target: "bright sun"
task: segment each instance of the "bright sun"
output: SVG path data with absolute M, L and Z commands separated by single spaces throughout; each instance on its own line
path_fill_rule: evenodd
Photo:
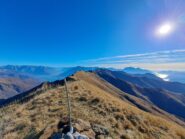
M 160 26 L 157 30 L 157 35 L 160 36 L 165 36 L 169 34 L 173 31 L 174 27 L 174 25 L 173 24 L 168 22 L 169 23 L 165 23 Z

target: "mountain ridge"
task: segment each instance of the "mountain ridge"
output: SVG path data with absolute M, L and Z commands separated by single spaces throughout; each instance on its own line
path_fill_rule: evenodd
M 91 72 L 79 72 L 69 78 L 73 80 L 68 80 L 67 85 L 70 92 L 71 96 L 73 119 L 74 126 L 76 126 L 76 120 L 81 119 L 86 122 L 90 123 L 90 125 L 98 124 L 107 128 L 109 132 L 109 138 L 152 138 L 150 139 L 159 138 L 168 138 L 170 139 L 175 138 L 179 139 L 185 137 L 185 131 L 184 127 L 177 124 L 166 117 L 160 117 L 159 115 L 155 115 L 148 112 L 145 112 L 130 104 L 130 102 L 122 96 L 122 98 L 119 96 L 122 94 L 132 97 L 132 96 L 126 94 L 120 90 L 116 88 L 97 75 Z M 13 138 L 19 137 L 20 138 L 31 136 L 29 131 L 33 131 L 35 136 L 45 139 L 51 136 L 57 129 L 57 123 L 66 116 L 65 99 L 65 94 L 64 87 L 62 83 L 64 81 L 56 81 L 52 86 L 46 83 L 41 86 L 42 90 L 37 90 L 38 92 L 33 91 L 33 94 L 36 93 L 31 100 L 24 96 L 24 99 L 20 101 L 16 101 L 0 109 L 1 124 L 3 124 L 2 136 L 6 138 L 10 137 Z M 97 134 L 95 130 L 91 126 L 87 129 L 87 132 L 81 130 L 80 132 L 87 135 L 93 139 L 97 136 L 103 136 Z M 8 123 L 7 122 L 9 118 L 13 119 Z M 8 112 L 10 116 L 5 116 Z M 79 124 L 78 127 L 79 130 Z

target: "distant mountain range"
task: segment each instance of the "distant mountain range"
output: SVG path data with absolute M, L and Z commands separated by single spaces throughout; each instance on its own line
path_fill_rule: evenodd
M 131 74 L 142 74 L 151 73 L 155 73 L 149 70 L 138 68 L 131 67 L 127 67 L 122 70 L 125 72 Z
M 124 68 L 123 71 L 130 74 L 143 74 L 150 73 L 155 75 L 165 80 L 169 81 L 178 82 L 185 83 L 185 71 L 158 71 L 156 72 L 144 69 L 131 67 L 126 67 L 128 68 Z
M 83 67 L 79 66 L 73 67 L 56 67 L 38 66 L 25 66 L 8 65 L 6 66 L 0 66 L 0 76 L 2 76 L 1 72 L 3 71 L 4 73 L 3 77 L 4 76 L 6 76 L 6 74 L 11 75 L 12 74 L 13 76 L 16 75 L 17 73 L 34 77 L 35 78 L 37 78 L 43 81 L 53 81 L 59 79 L 64 78 L 78 71 L 86 71 L 98 69 L 98 67 Z M 185 70 L 184 72 L 182 71 L 160 71 L 156 72 L 145 69 L 132 67 L 127 67 L 123 69 L 106 68 L 113 71 L 123 71 L 130 74 L 143 74 L 150 73 L 158 76 L 161 77 L 160 74 L 168 76 L 165 78 L 168 78 L 170 81 L 183 82 L 185 83 Z M 9 73 L 11 72 L 11 74 Z M 15 72 L 16 74 L 14 74 Z
M 8 98 L 17 94 L 21 93 L 34 87 L 45 81 L 52 81 L 64 79 L 64 78 L 69 76 L 79 71 L 93 71 L 101 68 L 96 67 L 83 67 L 79 66 L 75 67 L 70 67 L 60 68 L 41 66 L 20 66 L 9 65 L 5 66 L 1 66 L 0 69 L 0 99 L 3 99 Z M 164 82 L 164 77 L 163 79 L 159 78 L 159 74 L 168 74 L 168 78 L 170 78 L 176 81 L 177 81 L 178 78 L 181 82 L 184 78 L 185 72 L 179 72 L 176 74 L 177 72 L 167 72 L 169 71 L 158 73 L 145 69 L 130 67 L 128 67 L 124 69 L 121 69 L 107 68 L 111 71 L 115 71 L 123 73 L 127 73 L 130 75 L 134 75 L 129 78 L 130 79 L 126 78 L 130 81 L 131 79 L 133 84 L 134 83 L 138 85 L 138 86 L 147 87 L 153 87 L 157 88 L 163 86 L 164 89 L 168 88 L 171 91 L 180 93 L 184 91 L 183 85 L 180 85 L 182 84 L 176 82 L 171 85 L 171 82 Z M 147 80 L 150 79 L 154 79 L 155 81 L 151 80 Z M 177 75 L 177 78 L 175 78 L 175 75 Z M 141 77 L 139 78 L 134 78 L 136 77 Z M 156 80 L 158 80 L 157 84 Z
M 52 67 L 38 66 L 20 66 L 8 65 L 6 66 L 1 66 L 0 69 L 0 99 L 5 99 L 13 96 L 23 92 L 32 88 L 38 85 L 43 82 L 48 81 L 53 81 L 57 80 L 62 79 L 75 73 L 78 71 L 88 71 L 97 69 L 98 68 L 90 67 L 84 67 L 76 66 L 78 67 L 59 68 Z
M 52 81 L 60 79 L 62 79 L 73 74 L 78 71 L 85 71 L 97 69 L 98 68 L 92 67 L 83 67 L 79 66 L 73 67 L 55 67 L 37 66 L 20 66 L 8 65 L 6 66 L 1 66 L 0 69 L 0 74 L 2 71 L 5 75 L 6 73 L 10 76 L 12 75 L 8 74 L 11 72 L 13 76 L 17 74 L 24 75 L 31 77 L 37 78 L 38 79 L 42 81 Z

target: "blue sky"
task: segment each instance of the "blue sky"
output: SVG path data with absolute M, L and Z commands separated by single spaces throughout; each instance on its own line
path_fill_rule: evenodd
M 142 66 L 150 61 L 143 62 L 136 59 L 129 61 L 123 58 L 119 61 L 110 60 L 108 65 L 107 60 L 98 61 L 97 63 L 92 62 L 92 59 L 110 58 L 120 56 L 134 55 L 138 54 L 155 53 L 169 51 L 176 52 L 176 50 L 184 50 L 185 46 L 185 0 L 100 0 L 19 0 L 0 0 L 0 65 L 13 64 L 40 65 L 61 66 L 86 65 L 91 66 L 90 65 L 124 67 L 126 64 L 136 66 L 139 64 Z M 167 21 L 174 22 L 176 26 L 175 30 L 167 36 L 163 37 L 157 37 L 154 32 L 159 25 Z M 168 53 L 168 59 L 163 59 L 163 63 L 172 65 L 176 63 L 183 69 L 183 60 L 179 61 L 178 56 L 179 51 L 177 51 L 176 56 L 171 57 L 171 53 Z M 157 57 L 153 58 L 151 56 L 150 60 L 154 60 L 155 66 L 161 66 L 161 61 L 157 62 Z M 169 59 L 174 59 L 173 61 L 169 61 Z M 185 57 L 183 53 L 181 57 Z M 174 67 L 170 66 L 169 69 Z

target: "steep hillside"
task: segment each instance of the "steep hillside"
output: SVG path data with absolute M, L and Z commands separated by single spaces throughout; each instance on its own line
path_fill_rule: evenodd
M 136 98 L 128 95 L 97 76 L 96 74 L 92 73 L 80 72 L 68 79 L 68 87 L 71 95 L 73 124 L 77 129 L 80 132 L 87 135 L 91 138 L 100 138 L 102 139 L 108 137 L 114 139 L 146 139 L 168 139 L 178 139 L 185 138 L 185 128 L 172 121 L 166 117 L 161 117 L 141 110 L 137 108 L 128 101 L 124 95 L 136 100 Z M 46 83 L 30 91 L 26 94 L 17 98 L 18 99 L 7 106 L 0 109 L 0 134 L 3 139 L 7 139 L 38 138 L 45 139 L 52 136 L 53 133 L 58 131 L 57 126 L 60 120 L 64 120 L 67 114 L 66 111 L 66 100 L 63 81 L 57 81 L 53 83 Z M 121 97 L 119 96 L 125 94 Z
M 40 81 L 36 79 L 28 77 L 25 76 L 24 78 L 16 77 L 0 77 L 0 99 L 6 99 L 10 97 L 14 96 L 18 94 L 26 91 L 29 90 L 34 87 L 40 84 Z
M 182 118 L 185 119 L 185 99 L 184 94 L 179 94 L 175 93 L 159 88 L 155 88 L 156 85 L 157 85 L 161 82 L 165 83 L 165 82 L 160 80 L 156 80 L 144 78 L 145 79 L 138 77 L 133 77 L 130 75 L 123 73 L 116 73 L 112 71 L 104 70 L 99 70 L 95 72 L 97 74 L 104 79 L 116 87 L 125 92 L 128 94 L 135 96 L 150 103 L 152 103 L 163 110 Z M 155 83 L 156 84 L 155 86 L 153 86 L 151 85 Z M 139 86 L 142 82 L 144 84 L 140 86 Z M 170 83 L 168 84 L 172 84 L 174 83 Z M 148 86 L 147 87 L 147 88 L 144 87 Z
M 97 70 L 97 72 L 95 72 L 101 76 L 103 76 L 105 74 L 121 80 L 126 81 L 138 86 L 146 88 L 157 88 L 166 89 L 166 90 L 178 93 L 185 93 L 185 84 L 176 82 L 171 82 L 165 81 L 161 79 L 156 77 L 154 79 L 154 74 L 152 77 L 147 75 L 148 76 L 140 76 L 140 77 L 136 75 L 127 74 L 127 73 L 121 71 L 117 71 L 103 70 L 99 69 L 101 70 Z
M 95 72 L 92 74 L 80 74 L 80 78 L 84 80 L 84 81 L 99 87 L 100 88 L 105 91 L 110 93 L 115 96 L 118 97 L 132 105 L 133 105 L 147 112 L 152 113 L 161 117 L 163 117 L 166 119 L 168 119 L 178 123 L 179 124 L 185 126 L 185 123 L 170 114 L 165 110 L 160 109 L 160 104 L 159 106 L 152 102 L 152 100 L 150 100 L 150 97 L 147 98 L 147 95 L 149 96 L 154 89 L 142 88 L 140 88 L 129 83 L 121 81 L 117 79 L 109 81 L 110 80 L 104 80 L 104 78 L 102 78 Z M 184 95 L 178 94 L 168 94 L 165 96 L 164 96 L 160 94 L 162 92 L 154 92 L 154 94 L 153 98 L 157 98 L 155 99 L 159 101 L 158 102 L 164 103 L 168 109 L 172 109 L 169 111 L 175 111 L 177 114 L 178 112 L 176 105 L 172 106 L 173 105 L 168 106 L 168 104 L 171 104 L 168 101 L 168 95 L 171 96 L 175 96 L 175 101 L 180 102 L 181 105 L 183 103 L 182 107 L 180 106 L 181 109 L 184 105 Z M 146 90 L 143 92 L 147 94 L 145 96 L 145 94 L 141 94 L 144 93 L 141 91 L 144 90 Z M 185 111 L 180 111 L 180 113 L 183 113 Z M 79 74 L 76 74 L 77 78 Z M 137 88 L 142 90 L 140 90 L 136 90 Z M 159 94 L 158 95 L 158 96 L 155 95 Z M 169 101 L 171 101 L 170 98 Z M 148 90 L 150 91 L 145 91 Z M 152 94 L 151 97 L 152 98 Z

